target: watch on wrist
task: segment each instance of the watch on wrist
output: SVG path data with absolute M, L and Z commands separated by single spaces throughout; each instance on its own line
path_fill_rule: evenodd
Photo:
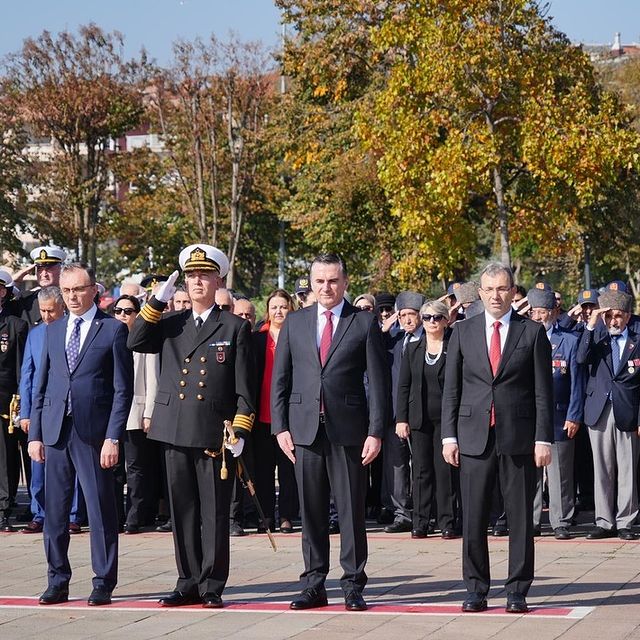
M 117 439 L 110 438 L 106 438 L 106 442 L 107 441 L 114 445 L 119 445 L 119 440 Z

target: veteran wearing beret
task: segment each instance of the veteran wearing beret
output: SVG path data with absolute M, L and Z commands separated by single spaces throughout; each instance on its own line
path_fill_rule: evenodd
M 593 310 L 580 341 L 577 356 L 578 363 L 586 364 L 589 368 L 584 415 L 593 452 L 595 485 L 594 490 L 596 526 L 588 535 L 589 540 L 617 536 L 626 541 L 636 537 L 631 528 L 638 514 L 638 493 L 635 475 L 638 455 L 638 437 L 640 433 L 640 337 L 629 324 L 633 308 L 633 298 L 618 288 L 609 288 L 599 296 L 599 308 Z M 606 331 L 597 331 L 602 319 Z
M 192 309 L 163 315 L 163 311 L 174 294 L 178 270 L 161 284 L 141 311 L 129 335 L 128 346 L 135 351 L 161 354 L 162 367 L 148 437 L 164 444 L 178 579 L 174 592 L 159 601 L 164 606 L 179 606 L 199 603 L 208 608 L 222 607 L 221 596 L 229 574 L 229 510 L 235 467 L 234 457 L 241 454 L 245 438 L 251 433 L 254 417 L 250 325 L 241 318 L 219 308 L 215 303 L 215 295 L 229 269 L 228 259 L 221 251 L 209 244 L 188 245 L 180 254 L 179 263 L 184 273 L 186 288 L 192 302 Z M 222 453 L 224 420 L 232 421 L 238 441 L 226 443 L 227 453 L 213 458 L 205 454 L 206 449 Z M 223 460 L 228 468 L 227 480 L 220 477 Z
M 578 336 L 558 326 L 559 311 L 553 289 L 545 283 L 539 282 L 527 292 L 531 319 L 543 325 L 551 345 L 551 362 L 553 379 L 554 425 L 554 440 L 550 465 L 546 467 L 549 491 L 549 520 L 557 540 L 571 539 L 569 531 L 574 515 L 575 506 L 574 475 L 575 438 L 583 418 L 584 409 L 585 371 L 583 366 L 577 363 L 576 356 L 578 345 Z M 536 496 L 534 502 L 534 530 L 540 531 L 543 501 L 543 470 L 539 467 Z

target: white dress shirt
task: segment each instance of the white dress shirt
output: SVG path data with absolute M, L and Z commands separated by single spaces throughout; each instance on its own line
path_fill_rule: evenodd
M 97 312 L 97 308 L 95 303 L 89 310 L 82 315 L 78 316 L 70 312 L 68 316 L 68 320 L 66 329 L 65 348 L 67 346 L 75 325 L 75 320 L 79 317 L 81 317 L 83 321 L 80 325 L 80 336 L 79 351 L 81 350 L 88 334 L 91 324 Z
M 326 316 L 324 314 L 328 310 L 319 303 L 317 305 L 317 348 L 320 348 L 321 339 L 327 320 Z M 333 316 L 332 321 L 332 336 L 334 335 L 344 306 L 344 298 L 341 302 L 330 310 Z
M 194 324 L 199 316 L 202 320 L 202 324 L 204 324 L 208 318 L 210 314 L 216 305 L 215 303 L 211 307 L 204 311 L 201 314 L 197 314 L 194 310 L 193 314 Z M 197 327 L 197 322 L 196 325 Z

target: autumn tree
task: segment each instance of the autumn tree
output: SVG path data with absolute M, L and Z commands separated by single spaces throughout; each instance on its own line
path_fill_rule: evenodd
M 243 231 L 248 216 L 266 214 L 264 192 L 270 189 L 271 176 L 264 170 L 266 159 L 263 138 L 276 91 L 276 78 L 270 68 L 272 61 L 268 50 L 259 43 L 243 43 L 233 36 L 225 43 L 212 36 L 207 42 L 197 39 L 193 42 L 178 41 L 174 45 L 174 61 L 156 80 L 157 89 L 151 104 L 150 115 L 165 145 L 183 208 L 193 225 L 192 239 L 226 247 L 231 267 L 227 281 L 228 287 L 233 287 Z
M 397 2 L 371 37 L 379 54 L 390 57 L 388 80 L 361 115 L 360 134 L 380 156 L 379 173 L 405 241 L 413 240 L 399 270 L 407 283 L 426 270 L 438 277 L 447 277 L 466 265 L 472 266 L 477 241 L 476 226 L 486 220 L 497 233 L 500 260 L 511 265 L 514 239 L 541 253 L 572 244 L 589 230 L 604 210 L 614 216 L 619 193 L 634 169 L 632 149 L 638 144 L 617 101 L 598 87 L 589 59 L 550 24 L 537 2 L 522 0 L 430 0 L 419 2 Z M 582 245 L 571 248 L 580 256 Z
M 19 113 L 32 137 L 52 141 L 52 151 L 49 157 L 33 159 L 33 170 L 28 176 L 30 191 L 30 213 L 41 235 L 50 237 L 65 245 L 74 247 L 78 258 L 96 264 L 96 249 L 106 219 L 102 212 L 109 181 L 109 162 L 114 140 L 136 125 L 142 113 L 142 103 L 139 83 L 146 67 L 144 54 L 137 60 L 125 60 L 122 55 L 123 39 L 119 32 L 105 33 L 95 24 L 80 27 L 77 35 L 64 31 L 55 36 L 45 30 L 38 38 L 25 40 L 21 51 L 8 57 L 5 68 L 10 87 L 6 94 L 15 111 Z

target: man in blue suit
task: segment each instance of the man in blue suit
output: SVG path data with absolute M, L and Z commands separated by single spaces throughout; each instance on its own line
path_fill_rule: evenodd
M 590 365 L 586 393 L 584 422 L 588 425 L 594 460 L 596 527 L 588 534 L 587 539 L 599 539 L 617 536 L 623 540 L 633 540 L 637 535 L 630 529 L 638 514 L 638 492 L 636 480 L 636 469 L 639 449 L 638 438 L 640 434 L 640 336 L 631 326 L 633 298 L 621 290 L 607 289 L 599 298 L 599 307 L 591 315 L 580 340 L 577 356 L 578 362 Z
M 69 315 L 47 326 L 40 373 L 31 415 L 29 453 L 33 461 L 45 461 L 45 509 L 44 542 L 48 565 L 48 587 L 39 600 L 40 604 L 56 604 L 67 600 L 71 570 L 68 558 L 69 533 L 67 519 L 74 490 L 74 479 L 76 472 L 86 499 L 89 520 L 94 589 L 88 599 L 89 606 L 111 604 L 111 594 L 117 581 L 118 525 L 113 475 L 110 470 L 118 461 L 119 442 L 124 430 L 133 396 L 133 354 L 126 348 L 127 330 L 125 325 L 100 311 L 93 302 L 97 292 L 93 269 L 76 262 L 63 268 L 60 286 Z
M 531 319 L 544 325 L 551 347 L 551 362 L 553 379 L 554 425 L 554 440 L 550 465 L 546 467 L 549 492 L 549 519 L 556 539 L 563 540 L 572 538 L 569 531 L 574 514 L 575 500 L 573 475 L 575 447 L 575 436 L 583 419 L 584 407 L 584 394 L 586 382 L 584 366 L 578 364 L 576 358 L 579 339 L 567 330 L 560 329 L 557 323 L 559 312 L 553 289 L 541 281 L 528 291 L 527 297 L 531 310 Z M 543 470 L 539 467 L 536 497 L 534 501 L 534 530 L 539 532 L 542 512 Z
M 20 427 L 27 435 L 29 431 L 32 402 L 35 393 L 35 386 L 40 370 L 41 358 L 45 335 L 46 325 L 64 316 L 65 308 L 59 286 L 49 286 L 38 290 L 37 299 L 41 322 L 29 331 L 26 343 L 20 378 Z M 45 491 L 44 483 L 45 479 L 44 464 L 31 460 L 31 480 L 30 484 L 32 521 L 22 530 L 23 534 L 42 533 L 45 515 L 44 499 Z M 76 479 L 74 496 L 69 519 L 70 534 L 80 532 L 82 522 L 86 514 L 82 494 Z

